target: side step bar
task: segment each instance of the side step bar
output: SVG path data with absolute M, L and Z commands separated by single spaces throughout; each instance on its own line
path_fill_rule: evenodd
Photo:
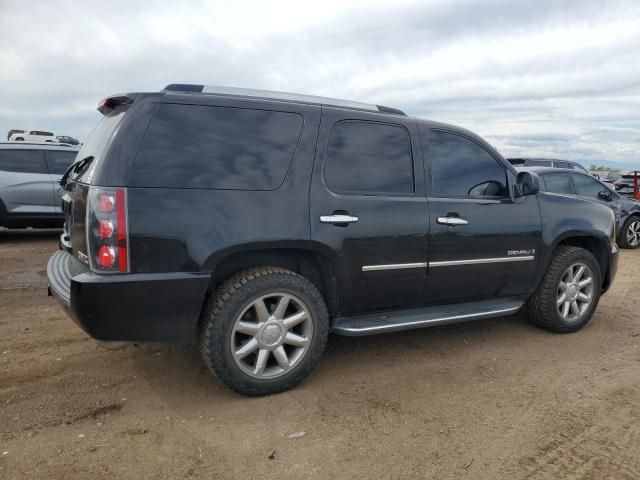
M 344 317 L 337 317 L 334 322 L 332 333 L 349 336 L 360 336 L 420 328 L 432 326 L 469 321 L 512 314 L 518 311 L 524 303 L 521 298 L 506 298 L 438 306 L 434 306 L 403 310 Z

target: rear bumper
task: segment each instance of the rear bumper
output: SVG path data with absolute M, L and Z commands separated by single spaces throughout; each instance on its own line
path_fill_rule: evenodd
M 49 260 L 47 267 L 50 294 L 60 301 L 69 316 L 87 333 L 95 339 L 109 341 L 189 341 L 194 339 L 210 276 L 206 274 L 182 273 L 123 274 L 105 275 L 96 274 L 89 271 L 69 253 L 61 250 L 55 253 Z

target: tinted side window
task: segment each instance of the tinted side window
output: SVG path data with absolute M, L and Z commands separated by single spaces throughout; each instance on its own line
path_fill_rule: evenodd
M 547 174 L 541 176 L 545 187 L 545 191 L 549 192 L 556 193 L 568 194 L 573 193 L 572 190 L 568 175 L 564 173 L 553 173 Z
M 31 173 L 47 173 L 46 167 L 42 150 L 0 150 L 0 171 Z
M 559 168 L 563 168 L 568 169 L 572 168 L 571 164 L 567 163 L 569 162 L 558 161 L 554 161 L 554 167 Z
M 505 168 L 481 146 L 475 142 L 460 135 L 436 131 L 432 131 L 430 135 L 429 152 L 432 182 L 432 191 L 435 196 L 502 196 L 507 195 L 507 184 Z
M 575 188 L 577 194 L 582 196 L 586 196 L 594 198 L 598 198 L 598 193 L 602 191 L 606 191 L 606 188 L 593 178 L 585 175 L 581 175 L 573 174 L 572 178 Z
M 551 167 L 553 163 L 549 160 L 527 160 L 526 162 L 526 166 L 542 166 Z
M 75 159 L 77 154 L 77 151 L 59 151 L 52 150 L 48 151 L 49 161 L 50 173 L 58 175 L 62 175 Z
M 343 193 L 378 194 L 408 194 L 413 192 L 413 176 L 410 140 L 408 133 L 403 127 L 369 122 L 345 121 L 333 125 L 328 143 L 324 166 L 324 173 L 327 186 L 334 191 Z
M 264 110 L 175 104 L 162 104 L 153 119 L 143 142 L 141 153 L 135 161 L 132 184 L 141 186 L 175 188 L 234 189 L 251 189 L 268 190 L 277 189 L 282 183 L 291 162 L 302 129 L 303 119 L 300 114 Z

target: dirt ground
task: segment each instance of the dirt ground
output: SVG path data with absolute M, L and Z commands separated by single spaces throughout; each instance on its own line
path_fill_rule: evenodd
M 604 297 L 592 322 L 579 333 L 568 335 L 551 334 L 528 325 L 520 315 L 499 319 L 363 338 L 332 337 L 317 371 L 295 390 L 270 397 L 244 398 L 224 388 L 205 369 L 194 347 L 148 344 L 112 351 L 101 349 L 68 319 L 53 299 L 47 297 L 45 268 L 48 256 L 56 250 L 57 231 L 0 231 L 0 479 L 150 478 L 359 478 L 640 479 L 640 294 L 640 251 L 622 251 L 620 270 L 612 290 Z

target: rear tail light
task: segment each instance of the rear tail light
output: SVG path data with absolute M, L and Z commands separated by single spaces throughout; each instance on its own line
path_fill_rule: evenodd
M 93 270 L 103 273 L 129 272 L 128 228 L 127 221 L 127 194 L 125 188 L 109 188 L 92 186 L 89 190 L 87 210 L 87 235 L 90 263 Z

